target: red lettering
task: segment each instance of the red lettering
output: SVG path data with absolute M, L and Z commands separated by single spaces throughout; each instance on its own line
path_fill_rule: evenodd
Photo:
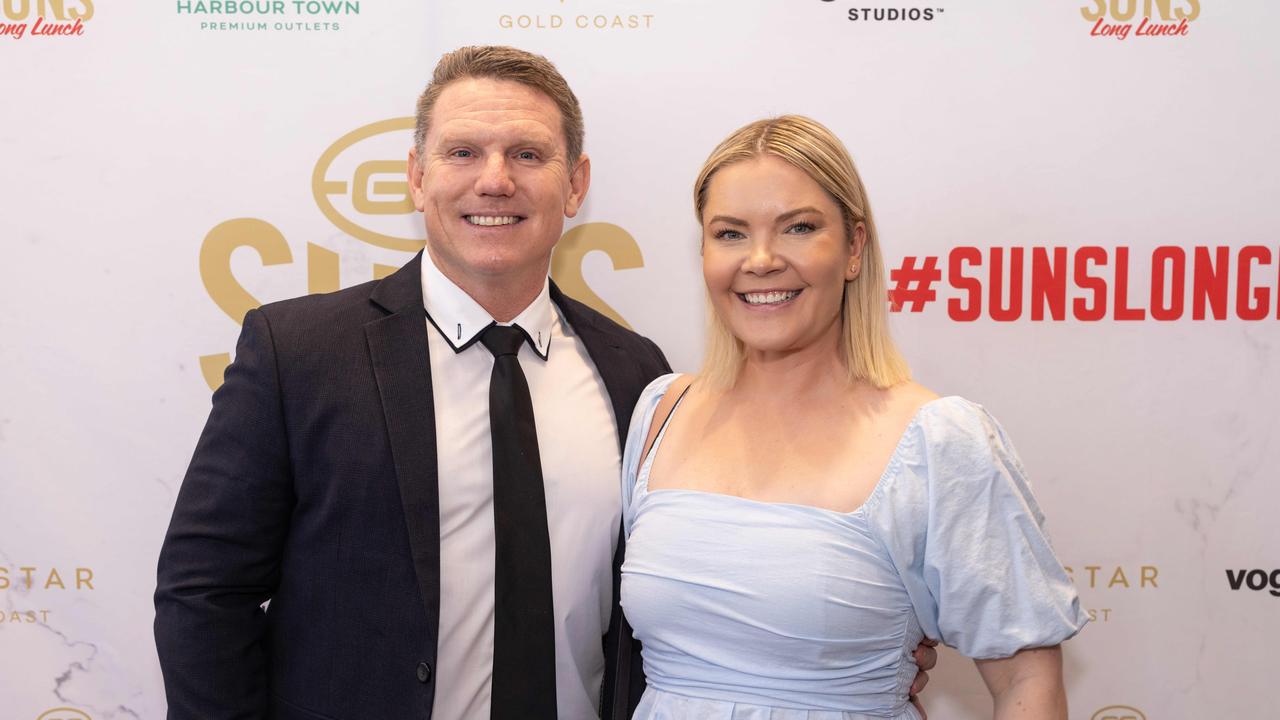
M 1260 264 L 1270 264 L 1272 255 L 1269 248 L 1264 246 L 1245 246 L 1240 249 L 1238 256 L 1237 304 L 1236 313 L 1241 320 L 1261 320 L 1267 315 L 1270 297 L 1270 289 L 1265 287 L 1251 288 L 1252 263 L 1256 261 Z M 1250 294 L 1256 302 L 1250 305 Z
M 1186 36 L 1189 31 L 1188 21 L 1184 18 L 1178 23 L 1159 24 L 1149 22 L 1149 18 L 1143 18 L 1140 22 L 1135 35 L 1138 36 Z
M 1229 272 L 1229 248 L 1225 246 L 1214 248 L 1216 258 L 1210 258 L 1209 247 L 1197 246 L 1194 251 L 1193 278 L 1193 309 L 1192 316 L 1194 320 L 1205 320 L 1206 302 L 1212 309 L 1214 319 L 1221 320 L 1226 318 Z
M 1021 317 L 1022 305 L 1023 247 L 1009 247 L 1010 260 L 1009 277 L 1009 302 L 1006 308 L 1003 303 L 1004 287 L 1004 248 L 994 247 L 991 251 L 991 261 L 989 295 L 990 315 L 993 320 L 1004 322 L 1016 321 Z
M 1150 299 L 1151 317 L 1159 321 L 1168 321 L 1180 319 L 1184 309 L 1186 255 L 1183 248 L 1175 246 L 1159 246 L 1154 252 L 1152 258 L 1152 271 Z M 1165 305 L 1166 267 L 1172 263 L 1172 281 L 1169 286 L 1169 304 Z
M 1031 294 L 1031 317 L 1034 322 L 1044 320 L 1046 303 L 1054 321 L 1061 321 L 1065 319 L 1067 250 L 1065 247 L 1053 247 L 1053 261 L 1050 265 L 1047 249 L 1042 247 L 1034 247 L 1032 251 Z
M 1089 275 L 1089 266 L 1091 262 L 1100 266 L 1107 264 L 1107 252 L 1105 248 L 1097 246 L 1084 246 L 1076 251 L 1074 261 L 1074 281 L 1076 286 L 1084 290 L 1093 290 L 1093 305 L 1088 305 L 1085 298 L 1074 298 L 1072 305 L 1075 318 L 1082 321 L 1099 321 L 1105 317 L 1107 312 L 1107 288 L 1105 279 Z
M 1115 299 L 1114 320 L 1143 320 L 1145 316 L 1145 310 L 1141 308 L 1132 308 L 1128 306 L 1128 257 L 1129 249 L 1125 247 L 1116 247 L 1115 282 Z
M 949 317 L 954 321 L 969 322 L 976 320 L 981 315 L 981 284 L 980 280 L 962 275 L 963 263 L 978 266 L 982 265 L 982 256 L 977 247 L 956 247 L 950 252 L 948 260 L 948 281 L 954 289 L 967 291 L 969 300 L 968 305 L 964 305 L 959 298 L 950 298 L 947 304 Z
M 31 34 L 34 36 L 40 35 L 47 36 L 64 36 L 71 35 L 82 36 L 84 33 L 84 29 L 81 19 L 76 19 L 73 24 L 69 22 L 61 23 L 45 23 L 43 17 L 37 17 L 32 27 Z

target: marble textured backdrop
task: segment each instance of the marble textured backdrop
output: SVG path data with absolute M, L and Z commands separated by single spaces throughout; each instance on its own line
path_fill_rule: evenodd
M 420 230 L 397 202 L 397 187 L 350 184 L 365 161 L 375 182 L 394 182 L 409 141 L 403 119 L 440 53 L 462 44 L 507 42 L 549 55 L 582 98 L 595 177 L 577 243 L 562 249 L 555 271 L 660 343 L 679 370 L 697 367 L 704 316 L 689 187 L 702 158 L 727 131 L 767 113 L 802 112 L 822 120 L 847 142 L 868 185 L 890 267 L 937 264 L 936 300 L 894 314 L 895 330 L 922 383 L 985 403 L 1010 431 L 1029 469 L 1057 548 L 1096 621 L 1066 647 L 1073 719 L 1261 717 L 1270 678 L 1266 640 L 1280 632 L 1276 468 L 1280 466 L 1280 270 L 1277 99 L 1268 86 L 1280 68 L 1276 5 L 1253 0 L 1153 3 L 1194 15 L 1182 37 L 1093 35 L 1143 20 L 1121 18 L 1127 2 L 963 2 L 893 3 L 905 20 L 838 1 L 482 0 L 476 2 L 280 3 L 281 13 L 208 14 L 208 3 L 68 2 L 62 12 L 80 11 L 80 35 L 0 37 L 6 77 L 0 175 L 0 370 L 0 693 L 8 719 L 162 718 L 165 704 L 151 633 L 155 559 L 179 483 L 245 306 L 361 282 L 404 262 Z M 926 698 L 934 718 L 983 718 L 990 705 L 971 662 L 947 653 Z M 1040 291 L 1064 296 L 1063 319 L 1032 319 Z M 1059 289 L 1041 263 L 1062 247 L 1069 268 Z M 1209 288 L 1205 319 L 1195 319 L 1196 277 Z M 1022 310 L 1011 320 L 1015 274 Z

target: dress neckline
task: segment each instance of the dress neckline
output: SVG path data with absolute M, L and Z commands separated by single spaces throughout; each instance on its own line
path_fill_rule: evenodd
M 684 392 L 673 406 L 637 472 L 636 482 L 643 496 L 663 494 L 686 495 L 693 497 L 704 497 L 717 500 L 722 498 L 731 501 L 758 507 L 800 511 L 845 518 L 858 515 L 875 499 L 901 464 L 901 457 L 905 447 L 913 436 L 913 431 L 920 423 L 922 416 L 928 408 L 944 401 L 961 400 L 960 396 L 951 395 L 937 397 L 922 404 L 916 410 L 901 434 L 884 468 L 866 499 L 852 511 L 841 511 L 809 504 L 761 500 L 734 494 L 689 488 L 667 488 L 649 489 L 649 471 L 672 418 L 684 399 Z

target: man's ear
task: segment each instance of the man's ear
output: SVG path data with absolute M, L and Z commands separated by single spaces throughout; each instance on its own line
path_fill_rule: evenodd
M 425 211 L 425 195 L 422 188 L 423 171 L 416 148 L 410 148 L 407 164 L 407 178 L 415 209 L 419 212 Z
M 576 216 L 584 201 L 590 184 L 590 158 L 583 153 L 579 158 L 570 175 L 570 189 L 565 206 L 565 216 L 571 218 Z

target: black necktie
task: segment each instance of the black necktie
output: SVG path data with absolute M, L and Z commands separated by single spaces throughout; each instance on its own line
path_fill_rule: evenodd
M 488 394 L 492 443 L 495 538 L 495 592 L 494 651 L 491 702 L 492 720 L 556 719 L 555 650 L 550 545 L 542 474 L 530 391 L 516 355 L 527 336 L 517 327 L 492 325 L 481 334 L 481 341 L 495 356 Z

